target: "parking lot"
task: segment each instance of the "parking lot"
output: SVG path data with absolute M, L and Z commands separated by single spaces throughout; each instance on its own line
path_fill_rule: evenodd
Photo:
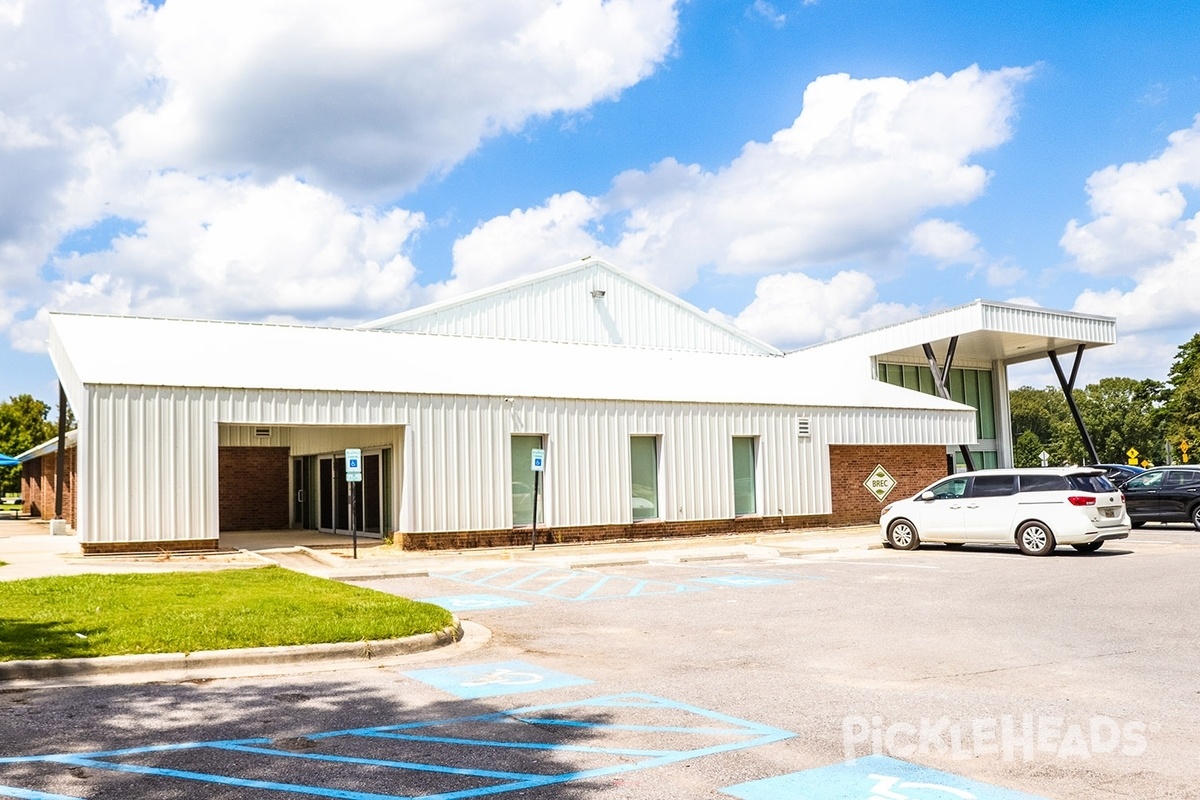
M 339 672 L 156 685 L 33 689 L 0 693 L 0 797 L 222 797 L 467 798 L 471 797 L 782 798 L 1042 798 L 1200 797 L 1199 645 L 1191 621 L 1199 604 L 1200 536 L 1189 528 L 1150 526 L 1091 555 L 1065 549 L 1047 558 L 1029 558 L 1005 548 L 846 551 L 824 555 L 665 560 L 646 550 L 603 564 L 549 564 L 537 561 L 473 562 L 415 577 L 369 581 L 373 588 L 440 603 L 493 632 L 490 641 L 475 650 L 427 655 L 406 664 Z

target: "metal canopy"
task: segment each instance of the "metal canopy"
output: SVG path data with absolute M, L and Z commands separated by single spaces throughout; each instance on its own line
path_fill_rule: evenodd
M 1044 358 L 1050 353 L 1065 353 L 1077 351 L 1080 345 L 1090 348 L 1114 344 L 1116 340 L 1116 321 L 1112 318 L 985 301 L 975 302 L 863 334 L 876 345 L 870 354 L 884 360 L 893 357 L 921 362 L 925 360 L 924 345 L 931 344 L 937 352 L 944 353 L 951 338 L 957 338 L 956 359 L 960 362 L 998 362 L 1016 364 Z

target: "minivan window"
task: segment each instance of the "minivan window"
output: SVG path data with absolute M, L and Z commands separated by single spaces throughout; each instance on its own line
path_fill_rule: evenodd
M 1025 492 L 1064 491 L 1070 489 L 1065 477 L 1059 475 L 1045 474 L 1019 475 L 1020 491 Z
M 1067 477 L 1072 488 L 1079 491 L 1084 491 L 1094 493 L 1100 493 L 1116 491 L 1115 487 L 1108 478 L 1102 475 L 1072 475 Z
M 966 477 L 955 477 L 938 484 L 930 489 L 934 495 L 935 499 L 950 499 L 961 498 L 965 493 L 968 480 Z
M 992 497 L 1009 496 L 1015 493 L 1015 481 L 1013 475 L 978 476 L 974 478 L 971 493 L 973 497 Z

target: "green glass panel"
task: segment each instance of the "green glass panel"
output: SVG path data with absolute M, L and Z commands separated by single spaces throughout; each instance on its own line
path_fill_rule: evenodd
M 994 439 L 996 435 L 995 412 L 992 387 L 992 372 L 982 370 L 978 373 L 979 415 L 979 435 L 981 439 Z
M 534 472 L 532 468 L 532 450 L 542 448 L 542 436 L 515 435 L 511 438 L 512 498 L 513 526 L 532 525 L 534 502 Z M 540 497 L 538 503 L 538 523 L 544 522 L 544 511 Z M 538 493 L 542 495 L 542 487 L 538 486 Z
M 963 370 L 959 369 L 952 369 L 950 375 L 950 391 L 951 399 L 960 403 L 964 403 L 964 381 Z
M 746 515 L 756 513 L 755 459 L 755 439 L 748 437 L 734 437 L 733 442 L 733 469 L 735 509 L 735 515 Z
M 631 436 L 631 445 L 632 519 L 637 520 L 658 518 L 657 438 L 649 436 Z
M 919 387 L 922 392 L 933 395 L 937 394 L 936 389 L 931 370 L 927 367 L 921 367 L 919 370 Z
M 917 367 L 906 364 L 903 368 L 903 386 L 908 389 L 915 390 L 919 389 L 919 380 Z
M 983 457 L 981 459 L 977 458 L 976 460 L 982 462 L 982 467 L 986 469 L 994 469 L 998 467 L 998 457 L 996 451 L 983 451 L 979 454 Z

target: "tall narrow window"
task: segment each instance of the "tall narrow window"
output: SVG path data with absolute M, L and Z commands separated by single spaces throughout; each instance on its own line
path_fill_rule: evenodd
M 543 448 L 543 437 L 536 435 L 515 435 L 511 437 L 512 511 L 513 526 L 532 525 L 534 502 L 534 472 L 532 468 L 532 450 Z M 538 506 L 538 523 L 544 522 L 544 503 L 539 499 Z M 544 498 L 544 487 L 539 487 L 539 492 Z
M 733 449 L 734 515 L 751 515 L 757 513 L 755 470 L 755 439 L 751 437 L 733 437 Z
M 631 443 L 632 519 L 638 520 L 659 518 L 658 485 L 658 455 L 657 436 L 632 436 Z

